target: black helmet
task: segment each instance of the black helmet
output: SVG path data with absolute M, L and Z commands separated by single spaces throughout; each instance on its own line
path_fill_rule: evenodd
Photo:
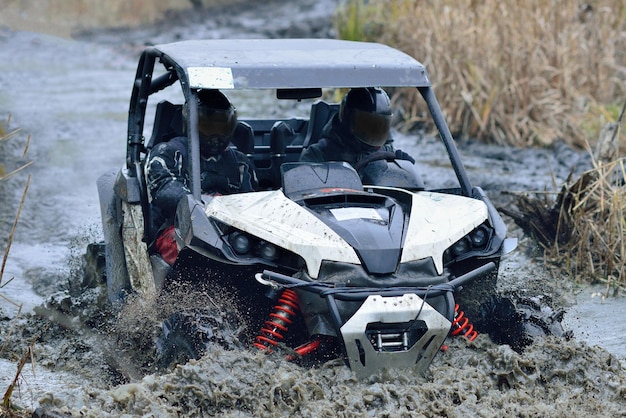
M 235 108 L 230 102 L 226 96 L 218 90 L 198 90 L 198 131 L 202 156 L 216 155 L 224 151 L 230 142 L 237 123 L 237 113 Z
M 390 100 L 386 92 L 380 88 L 374 87 L 366 88 L 354 88 L 349 91 L 343 99 L 340 106 L 339 119 L 349 133 L 359 141 L 369 146 L 380 147 L 388 140 L 391 123 L 392 110 Z

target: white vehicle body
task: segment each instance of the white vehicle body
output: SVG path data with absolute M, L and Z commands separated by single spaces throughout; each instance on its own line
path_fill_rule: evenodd
M 206 216 L 216 219 L 302 256 L 307 264 L 307 272 L 313 278 L 317 278 L 323 260 L 360 264 L 359 259 L 353 247 L 318 218 L 301 206 L 285 197 L 281 190 L 224 196 L 210 200 L 205 209 Z M 413 211 L 424 215 L 418 216 L 411 215 L 406 240 L 403 245 L 401 263 L 428 258 L 432 258 L 438 273 L 443 275 L 443 256 L 446 249 L 487 220 L 488 212 L 484 202 L 464 197 L 424 191 L 415 192 L 401 191 L 411 195 Z M 337 220 L 364 219 L 381 220 L 376 211 L 366 208 L 336 208 L 332 213 Z

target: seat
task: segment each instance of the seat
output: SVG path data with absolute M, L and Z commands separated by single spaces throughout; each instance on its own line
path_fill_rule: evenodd
M 269 172 L 271 176 L 272 183 L 275 187 L 279 187 L 280 175 L 280 168 L 283 163 L 287 161 L 287 148 L 293 141 L 296 136 L 294 129 L 285 121 L 276 121 L 272 126 L 269 133 L 269 146 L 271 163 Z
M 319 141 L 322 130 L 327 123 L 339 110 L 339 104 L 335 103 L 331 104 L 321 100 L 317 100 L 311 107 L 309 122 L 304 140 L 302 146 L 304 148 Z
M 232 142 L 239 151 L 245 154 L 248 158 L 252 159 L 254 152 L 254 132 L 252 127 L 247 123 L 240 120 L 237 125 L 233 134 Z
M 181 136 L 183 133 L 183 129 L 182 104 L 173 104 L 167 100 L 163 100 L 157 104 L 156 109 L 153 129 L 151 137 L 146 146 L 148 150 L 155 146 L 158 143 L 167 141 L 177 136 Z
M 285 157 L 287 146 L 291 144 L 296 135 L 294 130 L 286 121 L 276 121 L 270 130 L 270 152 L 273 157 Z

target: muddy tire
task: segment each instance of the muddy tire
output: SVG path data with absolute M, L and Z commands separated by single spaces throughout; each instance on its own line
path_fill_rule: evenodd
M 157 367 L 161 369 L 167 369 L 179 364 L 183 364 L 192 359 L 198 359 L 208 351 L 211 347 L 216 345 L 223 349 L 231 350 L 240 347 L 237 324 L 229 322 L 234 318 L 224 318 L 208 309 L 197 309 L 175 313 L 165 320 L 162 325 L 162 331 L 156 341 Z
M 569 339 L 572 335 L 563 328 L 562 323 L 564 311 L 554 311 L 546 304 L 537 298 L 526 298 L 515 300 L 509 297 L 494 296 L 484 307 L 483 316 L 478 327 L 481 332 L 488 333 L 493 342 L 497 344 L 506 344 L 520 353 L 538 337 L 553 336 Z
M 547 305 L 542 305 L 539 300 L 531 299 L 526 299 L 516 303 L 516 310 L 521 319 L 524 331 L 524 336 L 529 340 L 528 343 L 532 342 L 533 338 L 539 336 L 553 336 L 569 338 L 569 333 L 563 327 L 562 322 L 565 311 L 563 310 L 555 311 Z
M 485 309 L 486 305 L 488 307 L 494 304 L 494 297 L 497 293 L 498 266 L 493 271 L 480 277 L 468 284 L 462 287 L 455 295 L 455 301 L 459 304 L 460 308 L 465 314 L 465 316 L 473 322 L 475 326 L 480 326 L 481 318 L 488 318 L 489 314 Z M 481 265 L 473 265 L 467 265 L 471 269 L 477 268 Z M 466 272 L 460 272 L 456 275 L 464 274 Z
M 81 286 L 85 289 L 95 288 L 101 286 L 106 286 L 106 267 L 105 246 L 104 242 L 89 243 L 83 258 L 83 274 Z
M 97 183 L 99 198 L 102 210 L 102 221 L 105 249 L 106 282 L 108 301 L 115 304 L 121 303 L 131 290 L 129 277 L 126 265 L 124 250 L 124 244 L 122 239 L 121 228 L 123 217 L 120 198 L 114 192 L 116 179 L 119 173 L 119 169 L 112 169 L 98 178 Z

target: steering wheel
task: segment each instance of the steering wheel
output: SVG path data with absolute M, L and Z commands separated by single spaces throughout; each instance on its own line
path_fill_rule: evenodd
M 374 161 L 385 160 L 390 162 L 396 160 L 397 157 L 395 153 L 390 151 L 379 150 L 368 155 L 363 158 L 355 163 L 354 167 L 358 172 L 369 164 Z

